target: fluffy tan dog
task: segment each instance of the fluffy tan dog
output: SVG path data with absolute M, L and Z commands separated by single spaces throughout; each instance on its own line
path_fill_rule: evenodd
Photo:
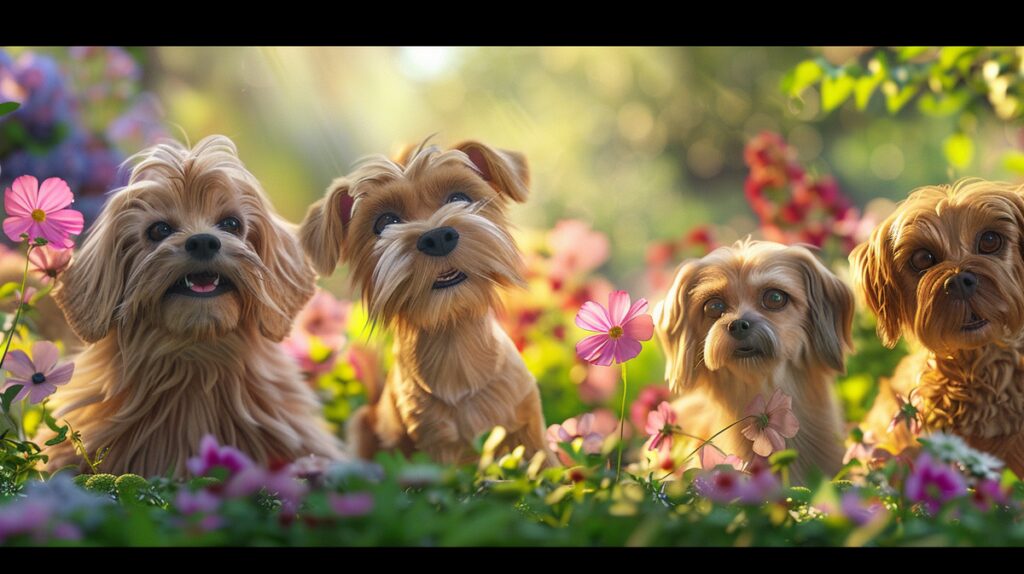
M 276 345 L 289 331 L 293 317 L 314 292 L 314 275 L 286 223 L 276 215 L 255 178 L 244 168 L 230 139 L 211 135 L 189 150 L 177 144 L 160 144 L 141 153 L 127 186 L 112 195 L 70 268 L 61 275 L 54 295 L 72 327 L 89 345 L 77 359 L 73 380 L 51 400 L 59 420 L 65 417 L 82 436 L 90 456 L 110 448 L 101 468 L 104 472 L 184 475 L 186 459 L 197 451 L 202 436 L 211 433 L 223 444 L 232 444 L 262 464 L 311 454 L 338 457 L 340 447 L 321 419 L 315 397 L 302 381 L 297 365 Z M 50 469 L 81 461 L 67 442 L 51 453 Z
M 664 301 L 655 306 L 655 329 L 667 356 L 666 377 L 673 391 L 683 396 L 675 405 L 683 431 L 706 438 L 742 417 L 755 395 L 762 394 L 766 400 L 776 388 L 791 396 L 793 409 L 800 429 L 787 445 L 800 453 L 793 469 L 795 479 L 801 481 L 814 468 L 829 477 L 839 470 L 843 454 L 841 421 L 832 383 L 837 372 L 844 372 L 845 353 L 852 347 L 850 335 L 853 311 L 853 293 L 806 248 L 748 239 L 717 249 L 703 258 L 682 264 Z M 740 433 L 747 423 L 741 423 L 714 440 L 724 451 L 748 460 L 752 457 L 752 442 Z
M 853 271 L 866 300 L 878 318 L 877 331 L 883 342 L 891 348 L 903 334 L 918 348 L 898 366 L 891 380 L 885 383 L 864 425 L 881 437 L 898 408 L 894 391 L 906 397 L 914 387 L 923 401 L 924 425 L 926 429 L 945 429 L 964 437 L 968 443 L 1003 458 L 1016 473 L 1024 474 L 1024 300 L 1024 186 L 973 179 L 965 179 L 951 186 L 932 186 L 915 189 L 872 234 L 869 240 L 855 249 L 850 256 Z M 903 424 L 887 441 L 898 450 L 914 443 Z
M 371 319 L 393 328 L 395 362 L 379 397 L 371 397 L 371 404 L 356 412 L 348 426 L 348 437 L 358 455 L 368 458 L 380 449 L 421 450 L 443 463 L 468 462 L 475 457 L 471 444 L 474 437 L 498 424 L 509 430 L 506 446 L 525 445 L 528 455 L 544 449 L 544 422 L 537 385 L 514 345 L 493 316 L 499 287 L 523 285 L 523 263 L 503 212 L 511 201 L 524 202 L 528 193 L 528 172 L 524 158 L 517 153 L 495 150 L 478 142 L 465 142 L 443 153 L 435 146 L 415 148 L 396 163 L 381 156 L 368 157 L 350 176 L 333 181 L 324 198 L 311 207 L 299 231 L 303 246 L 321 274 L 331 274 L 340 261 L 348 262 L 353 283 L 360 288 Z

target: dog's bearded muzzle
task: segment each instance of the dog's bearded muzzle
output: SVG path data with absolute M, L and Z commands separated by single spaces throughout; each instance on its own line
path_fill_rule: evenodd
M 720 319 L 712 327 L 705 342 L 705 364 L 709 370 L 715 371 L 727 366 L 743 369 L 762 369 L 774 361 L 778 352 L 778 338 L 768 321 L 755 316 L 745 315 L 741 317 L 732 317 Z

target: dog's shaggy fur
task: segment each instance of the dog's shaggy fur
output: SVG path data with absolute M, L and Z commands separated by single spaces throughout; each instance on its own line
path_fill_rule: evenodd
M 493 309 L 499 304 L 497 288 L 522 285 L 523 263 L 503 212 L 510 201 L 524 202 L 528 192 L 528 171 L 520 154 L 496 150 L 472 141 L 443 152 L 434 146 L 408 150 L 396 162 L 380 156 L 368 157 L 350 176 L 333 181 L 324 198 L 311 207 L 299 231 L 303 246 L 321 274 L 331 274 L 341 261 L 348 262 L 353 283 L 360 288 L 371 319 L 393 328 L 395 362 L 385 384 L 371 404 L 356 412 L 348 427 L 348 439 L 359 456 L 370 457 L 379 449 L 422 450 L 442 463 L 467 462 L 475 457 L 471 442 L 479 434 L 501 424 L 509 431 L 505 445 L 525 445 L 528 456 L 545 448 L 543 415 L 537 386 L 514 345 L 494 317 Z M 430 243 L 435 233 L 447 233 L 447 253 Z
M 683 396 L 675 405 L 684 432 L 706 438 L 744 416 L 746 408 L 758 393 L 766 398 L 777 388 L 792 397 L 793 412 L 801 425 L 798 433 L 788 443 L 800 453 L 794 465 L 794 480 L 802 481 L 814 468 L 831 477 L 841 467 L 843 431 L 833 383 L 836 374 L 844 371 L 845 353 L 850 350 L 853 309 L 853 293 L 806 248 L 748 239 L 717 249 L 701 259 L 683 262 L 665 299 L 655 307 L 656 332 L 667 356 L 666 379 L 674 392 Z M 750 461 L 753 444 L 741 434 L 742 423 L 714 440 L 725 451 Z M 774 289 L 786 294 L 786 301 L 780 308 L 769 308 L 765 302 Z M 735 321 L 744 321 L 749 333 L 738 338 Z
M 867 303 L 878 317 L 877 332 L 886 346 L 893 347 L 902 335 L 917 347 L 883 384 L 879 395 L 864 424 L 896 450 L 915 444 L 904 425 L 888 436 L 884 431 L 897 409 L 894 391 L 906 396 L 916 387 L 922 399 L 925 430 L 945 429 L 960 435 L 970 444 L 1003 458 L 1017 474 L 1024 472 L 1024 246 L 1024 186 L 968 178 L 949 186 L 931 186 L 915 189 L 850 257 L 853 272 Z
M 210 432 L 223 444 L 232 444 L 262 464 L 286 461 L 312 453 L 328 457 L 340 456 L 338 441 L 327 430 L 314 395 L 302 381 L 297 365 L 277 344 L 289 331 L 294 316 L 313 293 L 315 277 L 287 223 L 275 214 L 257 180 L 243 167 L 233 143 L 224 136 L 210 136 L 190 150 L 175 143 L 160 144 L 139 154 L 128 185 L 112 195 L 71 266 L 60 277 L 54 295 L 72 328 L 90 345 L 77 357 L 73 380 L 53 396 L 52 405 L 59 420 L 66 418 L 81 435 L 91 457 L 109 448 L 101 467 L 105 472 L 185 475 L 187 458 L 197 452 L 202 436 Z M 49 469 L 76 463 L 85 466 L 67 441 L 50 451 Z M 195 249 L 196 238 L 219 245 L 201 256 Z M 159 221 L 168 225 L 153 231 Z M 193 280 L 204 284 L 194 289 Z

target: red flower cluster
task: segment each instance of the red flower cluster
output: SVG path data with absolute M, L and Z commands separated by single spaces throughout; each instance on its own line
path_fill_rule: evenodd
M 682 236 L 672 240 L 652 242 L 648 247 L 646 253 L 647 282 L 652 292 L 661 292 L 667 289 L 674 275 L 674 268 L 679 261 L 693 257 L 702 257 L 719 246 L 718 242 L 714 239 L 711 227 L 707 225 L 702 225 L 693 228 Z
M 841 191 L 832 177 L 808 174 L 795 158 L 795 152 L 778 133 L 764 132 L 748 142 L 744 154 L 745 161 L 750 168 L 750 173 L 745 183 L 746 198 L 759 219 L 765 238 L 787 244 L 804 243 L 823 248 L 831 237 L 836 239 L 843 253 L 848 253 L 856 244 L 855 234 L 859 213 Z

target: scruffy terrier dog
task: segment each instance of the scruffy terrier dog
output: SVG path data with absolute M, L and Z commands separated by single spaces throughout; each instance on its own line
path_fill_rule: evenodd
M 657 335 L 667 355 L 666 378 L 672 390 L 683 397 L 675 405 L 684 431 L 706 438 L 744 416 L 746 408 L 759 393 L 767 399 L 776 388 L 791 396 L 799 430 L 789 445 L 800 453 L 793 467 L 795 480 L 807 479 L 812 468 L 830 477 L 839 470 L 843 458 L 841 420 L 832 384 L 836 374 L 844 371 L 845 354 L 852 346 L 853 293 L 806 248 L 748 239 L 717 249 L 701 259 L 685 262 L 678 271 L 664 301 L 657 305 L 654 314 Z M 740 433 L 744 423 L 715 439 L 715 443 L 725 451 L 750 461 L 753 444 Z
M 864 426 L 885 437 L 885 428 L 899 408 L 893 391 L 906 395 L 915 388 L 923 402 L 924 428 L 949 430 L 961 436 L 971 445 L 1001 457 L 1017 474 L 1024 474 L 1024 230 L 1024 186 L 975 179 L 964 179 L 951 186 L 931 186 L 915 189 L 850 257 L 854 275 L 868 304 L 878 318 L 877 331 L 884 344 L 893 348 L 902 334 L 919 347 L 899 364 L 891 380 L 883 386 Z M 896 449 L 914 444 L 904 424 L 887 438 Z
M 234 445 L 260 463 L 288 461 L 311 453 L 327 457 L 340 457 L 339 442 L 326 430 L 314 395 L 302 381 L 297 365 L 276 345 L 289 331 L 294 316 L 313 294 L 315 276 L 288 225 L 274 212 L 258 181 L 244 168 L 230 139 L 211 135 L 189 150 L 176 143 L 160 144 L 139 154 L 128 185 L 112 195 L 71 266 L 61 275 L 54 295 L 71 326 L 89 346 L 77 358 L 73 380 L 52 399 L 58 419 L 66 418 L 81 435 L 91 457 L 109 447 L 101 468 L 106 472 L 186 475 L 186 460 L 197 451 L 202 436 L 211 433 L 222 443 Z M 82 462 L 67 441 L 51 452 L 50 469 Z
M 496 150 L 477 142 L 465 142 L 443 152 L 433 145 L 408 151 L 396 162 L 378 155 L 365 159 L 350 176 L 334 180 L 323 199 L 311 206 L 300 229 L 301 242 L 320 274 L 329 275 L 341 261 L 349 263 L 352 280 L 360 288 L 371 320 L 393 327 L 395 363 L 378 397 L 355 413 L 348 426 L 348 439 L 358 455 L 367 459 L 380 449 L 397 449 L 409 454 L 417 449 L 444 463 L 460 463 L 474 460 L 473 438 L 499 424 L 508 429 L 507 446 L 524 445 L 528 455 L 544 450 L 544 422 L 537 385 L 515 347 L 494 317 L 499 287 L 523 286 L 523 263 L 504 214 L 510 201 L 524 202 L 528 195 L 528 172 L 524 158 L 518 153 Z

